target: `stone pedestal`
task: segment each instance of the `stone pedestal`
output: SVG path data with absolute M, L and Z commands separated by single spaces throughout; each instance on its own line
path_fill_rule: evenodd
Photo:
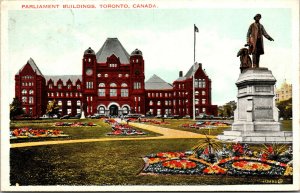
M 275 104 L 275 98 L 274 87 L 276 80 L 272 74 L 272 72 L 266 68 L 250 68 L 241 73 L 236 83 L 238 89 L 237 102 L 237 107 L 234 113 L 234 120 L 231 131 L 224 131 L 224 135 L 219 135 L 218 139 L 225 141 L 240 142 L 270 143 L 273 142 L 288 143 L 292 142 L 292 132 L 284 132 L 280 131 L 279 115 L 279 111 Z

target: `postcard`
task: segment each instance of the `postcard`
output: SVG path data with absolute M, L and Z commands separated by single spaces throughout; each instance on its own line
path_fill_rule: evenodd
M 299 2 L 295 0 L 276 0 L 272 1 L 254 0 L 216 0 L 212 1 L 198 0 L 184 1 L 64 1 L 1 1 L 1 190 L 6 191 L 242 191 L 294 191 L 299 190 L 299 55 Z

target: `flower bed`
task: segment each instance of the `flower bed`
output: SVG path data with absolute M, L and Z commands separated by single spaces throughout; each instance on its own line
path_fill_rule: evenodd
M 229 123 L 217 121 L 218 122 L 204 121 L 206 122 L 202 121 L 200 121 L 192 124 L 186 123 L 181 125 L 181 127 L 188 128 L 204 129 L 213 128 L 218 128 L 222 127 L 226 128 L 231 126 L 230 125 Z
M 87 123 L 79 122 L 70 123 L 66 122 L 56 122 L 54 126 L 59 127 L 76 127 L 91 126 L 95 126 L 97 125 L 92 122 Z
M 272 160 L 268 159 L 264 156 L 257 157 L 253 156 L 248 156 L 249 149 L 248 145 L 234 144 L 231 151 L 228 155 L 228 157 L 221 157 L 225 154 L 220 151 L 214 154 L 216 161 L 212 161 L 204 150 L 199 156 L 195 151 L 194 153 L 188 152 L 161 152 L 144 156 L 145 166 L 142 172 L 145 173 L 170 174 L 184 174 L 207 175 L 230 175 L 237 176 L 241 175 L 256 176 L 288 176 L 292 175 L 293 170 L 290 159 L 278 159 L 281 160 L 287 160 L 289 163 L 284 163 L 277 160 Z M 290 156 L 285 152 L 281 153 L 281 158 Z M 222 151 L 229 151 L 224 147 Z M 240 156 L 230 156 L 235 154 Z
M 11 131 L 10 132 L 10 139 L 27 138 L 31 138 L 48 137 L 66 137 L 69 135 L 64 134 L 64 132 L 60 130 L 55 129 L 53 130 L 40 129 L 26 128 L 17 128 Z
M 169 122 L 165 121 L 164 122 L 152 119 L 139 119 L 141 120 L 137 119 L 132 119 L 134 120 L 130 120 L 133 121 L 137 122 L 148 123 L 158 125 L 162 125 L 171 124 Z
M 121 124 L 112 119 L 108 119 L 104 121 L 112 126 L 112 131 L 106 135 L 123 135 L 127 136 L 132 135 L 145 135 L 146 133 L 142 131 L 133 128 L 129 125 L 123 124 Z

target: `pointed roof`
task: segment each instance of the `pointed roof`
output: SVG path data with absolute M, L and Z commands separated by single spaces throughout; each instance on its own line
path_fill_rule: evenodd
M 193 64 L 190 69 L 188 71 L 184 77 L 189 78 L 191 78 L 193 75 Z M 199 63 L 196 63 L 195 66 L 195 73 L 197 71 L 199 67 Z
M 30 58 L 24 66 L 18 71 L 16 75 L 19 75 L 19 72 L 23 70 L 26 65 L 29 64 L 33 70 L 34 71 L 38 74 L 37 75 L 43 76 L 43 75 L 37 66 L 32 58 L 30 56 Z
M 73 86 L 74 85 L 75 85 L 77 80 L 80 79 L 78 80 L 82 81 L 82 76 L 80 75 L 45 75 L 46 82 L 47 84 L 50 79 L 53 81 L 54 85 L 56 85 L 59 80 L 60 80 L 60 78 L 63 83 L 63 85 L 66 85 L 68 80 L 71 80 Z
M 117 38 L 107 38 L 107 39 L 101 48 L 96 54 L 97 62 L 100 63 L 106 63 L 107 59 L 107 57 L 109 57 L 113 54 L 118 57 L 119 57 L 121 65 L 122 64 L 129 64 L 130 62 L 129 58 L 130 56 L 128 53 Z
M 145 82 L 145 89 L 148 90 L 156 90 L 167 89 L 171 89 L 173 88 L 171 84 L 168 83 L 162 79 L 158 76 L 154 74 L 154 75 Z

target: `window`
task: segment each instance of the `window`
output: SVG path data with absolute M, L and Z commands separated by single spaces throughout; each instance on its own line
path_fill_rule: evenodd
M 51 84 L 49 84 L 49 89 L 52 89 L 53 87 L 53 85 Z
M 71 109 L 67 109 L 67 113 L 68 115 L 71 114 Z
M 160 106 L 161 104 L 161 102 L 159 101 L 157 101 L 157 105 Z
M 114 83 L 111 83 L 110 86 L 110 96 L 114 97 L 117 96 L 117 89 L 114 87 L 118 86 Z
M 77 114 L 80 114 L 81 113 L 81 109 L 79 108 L 77 108 L 76 111 Z
M 129 75 L 127 74 L 125 74 L 125 77 L 129 77 Z
M 199 99 L 195 99 L 195 104 L 198 105 L 199 103 Z
M 71 100 L 68 100 L 67 102 L 67 106 L 71 106 Z
M 105 96 L 105 89 L 103 88 L 99 89 L 98 90 L 98 96 L 103 96 L 101 97 Z
M 151 97 L 151 93 L 148 93 L 148 97 Z
M 23 89 L 22 92 L 23 95 L 27 94 L 27 90 L 25 89 Z
M 161 115 L 161 109 L 157 109 L 157 115 Z
M 100 78 L 102 75 L 99 73 L 97 76 Z
M 134 89 L 141 89 L 141 82 L 134 82 Z
M 60 99 L 58 102 L 59 107 L 60 106 L 62 106 L 62 101 Z
M 150 107 L 151 106 L 153 105 L 153 101 L 151 99 L 149 102 Z
M 29 101 L 28 102 L 29 104 L 33 104 L 34 100 L 33 102 L 33 97 L 29 97 Z
M 105 114 L 105 108 L 102 106 L 100 106 L 99 109 L 99 114 Z
M 62 84 L 58 84 L 58 89 L 62 89 Z
M 56 97 L 59 97 L 59 92 L 56 92 Z
M 54 97 L 54 93 L 52 91 L 51 96 L 52 97 Z
M 128 86 L 126 83 L 122 83 L 121 86 L 122 87 L 121 92 L 121 97 L 128 97 L 128 89 L 126 88 L 125 90 L 125 87 L 129 87 Z
M 142 98 L 138 97 L 138 101 L 142 100 L 140 99 Z
M 129 108 L 125 106 L 125 107 L 122 108 L 123 112 L 123 114 L 128 114 L 129 110 Z
M 119 79 L 121 76 L 122 78 L 122 74 L 118 74 Z
M 77 88 L 79 91 L 80 87 L 80 84 L 77 84 Z
M 206 104 L 206 99 L 202 99 L 202 104 Z
M 204 91 L 202 91 L 202 95 L 205 95 L 207 93 Z
M 89 89 L 93 89 L 93 82 L 86 82 L 86 88 Z
M 108 77 L 108 74 L 103 75 L 106 77 Z
M 168 101 L 166 99 L 165 104 L 166 105 L 168 105 Z
M 79 100 L 77 100 L 77 106 L 81 106 L 81 101 Z
M 199 95 L 199 91 L 195 91 L 195 95 L 198 96 Z
M 22 99 L 22 103 L 27 103 L 27 97 L 23 96 Z
M 205 113 L 206 112 L 206 108 L 202 108 L 202 112 Z

